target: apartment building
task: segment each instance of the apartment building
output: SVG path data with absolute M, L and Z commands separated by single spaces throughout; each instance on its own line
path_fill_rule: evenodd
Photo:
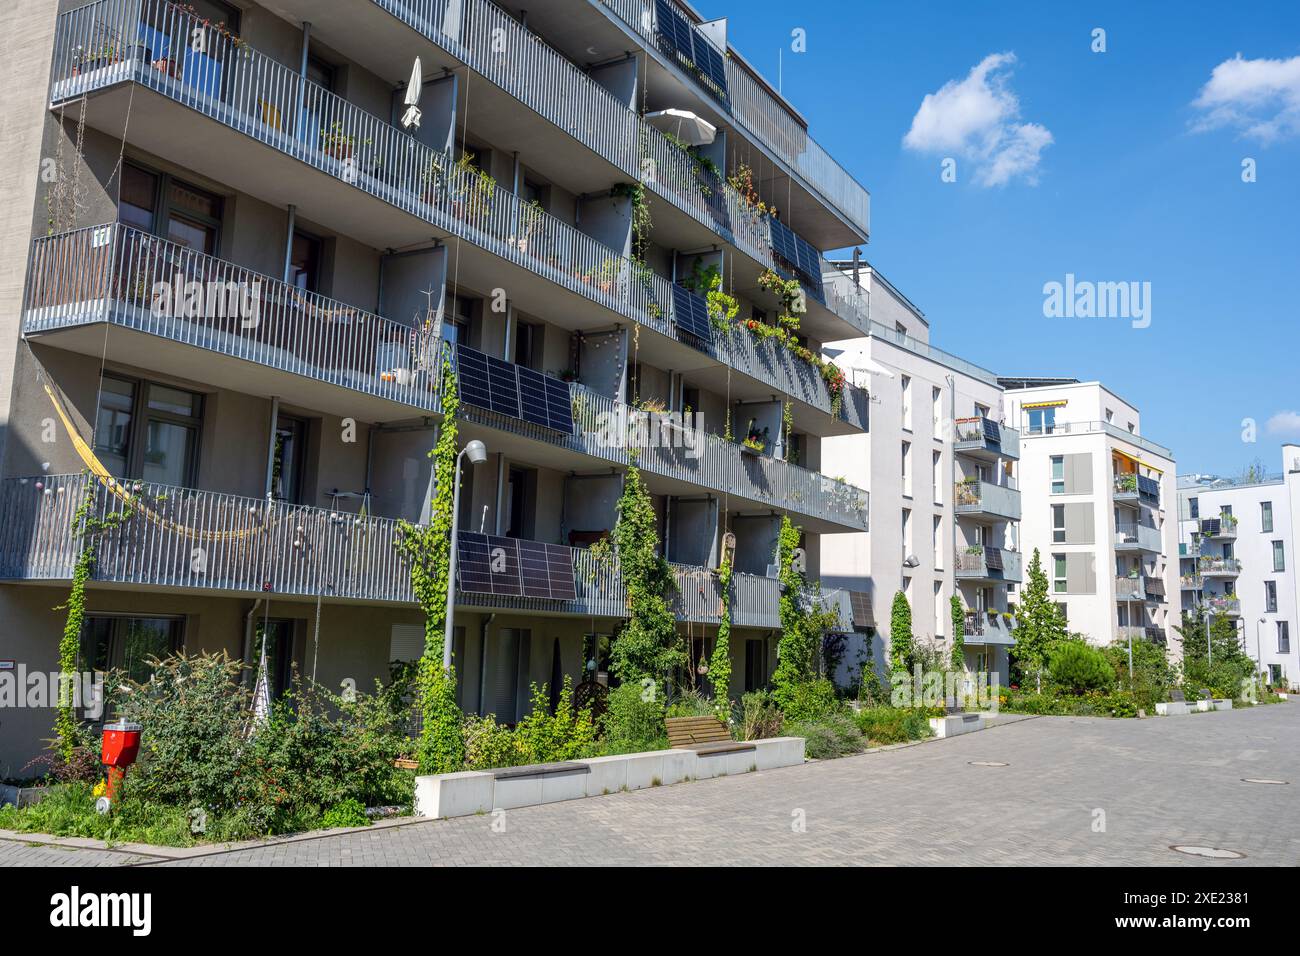
M 1256 660 L 1272 683 L 1295 687 L 1300 680 L 1300 650 L 1295 641 L 1295 630 L 1300 619 L 1300 594 L 1297 590 L 1295 564 L 1300 535 L 1296 517 L 1300 502 L 1300 444 L 1282 445 L 1282 472 L 1275 476 L 1253 475 L 1238 479 L 1201 475 L 1178 476 L 1178 501 L 1180 582 L 1185 607 L 1203 606 L 1209 615 L 1227 615 L 1238 627 L 1245 651 Z
M 1005 418 L 1021 432 L 1020 488 L 1022 497 L 1021 544 L 1027 559 L 1037 549 L 1052 592 L 1071 629 L 1099 645 L 1144 638 L 1164 644 L 1172 656 L 1180 652 L 1175 628 L 1181 616 L 1174 462 L 1172 451 L 1141 435 L 1139 411 L 1102 384 L 1071 379 L 1003 378 Z
M 333 687 L 350 680 L 364 688 L 422 650 L 422 622 L 396 542 L 399 520 L 427 521 L 432 481 L 428 454 L 444 425 L 443 361 L 457 370 L 459 442 L 482 441 L 487 460 L 463 464 L 454 647 L 461 706 L 512 721 L 526 711 L 530 682 L 599 680 L 626 605 L 616 568 L 588 550 L 611 530 L 626 470 L 635 453 L 660 517 L 660 537 L 682 587 L 676 611 L 695 660 L 710 653 L 722 605 L 715 572 L 724 548 L 734 553 L 732 694 L 765 684 L 775 664 L 779 593 L 772 565 L 782 515 L 802 527 L 809 575 L 820 575 L 824 541 L 869 530 L 868 492 L 823 464 L 829 440 L 868 434 L 869 393 L 823 373 L 823 344 L 868 336 L 870 290 L 840 279 L 819 252 L 868 240 L 869 194 L 810 137 L 806 122 L 727 41 L 725 21 L 708 21 L 678 0 L 358 0 L 16 1 L 4 13 L 1 107 L 11 159 L 0 175 L 0 436 L 0 613 L 3 667 L 52 672 L 80 542 L 70 532 L 80 504 L 113 523 L 98 535 L 80 669 L 119 667 L 143 677 L 151 653 L 220 651 L 253 664 L 266 649 L 272 688 L 281 693 L 295 670 Z M 34 706 L 0 712 L 0 775 L 16 775 L 50 733 L 52 711 Z M 700 278 L 716 267 L 752 329 L 711 318 Z M 768 335 L 787 311 L 770 278 L 798 281 L 797 350 Z M 917 373 L 918 476 L 929 467 L 927 376 Z M 836 595 L 844 629 L 866 626 L 862 604 Z
M 831 437 L 823 441 L 823 470 L 872 489 L 870 531 L 832 536 L 822 540 L 822 581 L 826 585 L 866 595 L 874 660 L 882 668 L 889 639 L 890 607 L 901 589 L 913 610 L 913 640 L 950 652 L 954 636 L 950 597 L 959 595 L 964 612 L 963 639 L 967 670 L 1007 678 L 1015 588 L 1023 579 L 1023 560 L 1017 538 L 1022 503 L 1018 484 L 1019 432 L 1002 421 L 1003 393 L 995 374 L 930 345 L 930 326 L 922 312 L 868 264 L 843 261 L 826 280 L 835 287 L 868 297 L 872 310 L 867 336 L 833 343 L 827 348 L 872 396 L 871 432 Z M 845 665 L 855 667 L 862 649 L 860 639 L 846 654 Z

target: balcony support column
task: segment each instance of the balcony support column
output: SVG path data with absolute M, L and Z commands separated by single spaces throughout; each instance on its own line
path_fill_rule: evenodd
M 286 229 L 286 236 L 282 280 L 287 283 L 291 282 L 292 254 L 294 236 L 296 228 L 296 207 L 293 203 L 287 206 Z

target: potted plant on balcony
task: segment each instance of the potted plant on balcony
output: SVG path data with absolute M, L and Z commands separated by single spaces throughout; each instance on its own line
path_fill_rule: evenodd
M 77 75 L 82 72 L 91 72 L 95 70 L 110 66 L 123 60 L 123 52 L 116 41 L 105 41 L 83 49 L 79 49 L 74 55 L 72 75 Z
M 453 195 L 452 208 L 453 214 L 467 222 L 480 222 L 490 217 L 493 208 L 497 183 L 495 179 L 476 165 L 473 155 L 467 152 L 462 155 L 455 168 L 452 191 Z
M 337 121 L 329 127 L 322 128 L 320 132 L 321 151 L 332 157 L 344 162 L 352 158 L 357 144 L 356 136 L 345 132 L 342 123 Z

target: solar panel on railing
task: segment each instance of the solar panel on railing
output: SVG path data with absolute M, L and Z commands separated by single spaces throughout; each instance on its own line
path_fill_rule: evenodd
M 544 378 L 549 427 L 557 431 L 572 434 L 574 428 L 571 391 L 568 384 L 558 379 L 549 376 Z
M 697 68 L 704 74 L 714 87 L 711 91 L 726 105 L 728 98 L 728 89 L 723 56 L 702 34 L 696 31 L 694 39 L 694 61 Z
M 523 596 L 556 600 L 576 600 L 576 592 L 571 549 L 559 546 L 529 541 L 518 541 Z
M 768 220 L 770 237 L 773 251 L 784 259 L 790 265 L 795 267 L 798 263 L 798 251 L 793 231 L 782 222 L 769 216 Z
M 521 587 L 518 543 L 515 539 L 460 532 L 457 537 L 457 577 L 461 591 L 509 596 L 521 596 Z
M 724 59 L 721 53 L 695 29 L 689 19 L 673 4 L 667 0 L 656 0 L 655 6 L 658 32 L 661 46 L 685 67 L 697 71 L 703 81 L 702 86 L 724 105 L 729 107 Z
M 707 304 L 704 299 L 681 286 L 673 286 L 674 303 L 674 320 L 678 327 L 684 332 L 705 343 L 712 343 L 712 331 L 707 312 Z
M 996 548 L 985 548 L 985 563 L 987 568 L 993 570 L 1003 570 L 1004 566 L 1002 552 Z
M 491 398 L 491 411 L 517 418 L 521 417 L 520 412 L 520 401 L 517 372 L 517 367 L 513 364 L 487 355 L 488 372 Z
M 522 366 L 517 367 L 522 418 L 527 421 L 549 429 L 572 434 L 573 426 L 570 394 L 568 384 Z
M 848 590 L 854 627 L 861 627 L 875 626 L 874 617 L 870 594 L 860 591 Z
M 489 410 L 492 409 L 487 360 L 485 354 L 458 344 L 456 351 L 456 368 L 460 399 L 466 404 Z

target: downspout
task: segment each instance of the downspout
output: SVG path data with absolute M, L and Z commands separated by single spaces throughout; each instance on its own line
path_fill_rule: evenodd
M 957 575 L 958 549 L 958 534 L 956 504 L 955 500 L 957 479 L 956 450 L 957 431 L 956 426 L 956 387 L 955 376 L 950 374 L 946 376 L 950 389 L 950 422 L 949 427 L 950 443 L 948 448 L 950 459 L 950 475 L 949 486 L 944 497 L 950 502 L 951 512 L 951 528 L 953 583 L 953 595 L 960 597 L 959 585 Z M 955 632 L 951 637 L 955 645 L 958 636 Z

